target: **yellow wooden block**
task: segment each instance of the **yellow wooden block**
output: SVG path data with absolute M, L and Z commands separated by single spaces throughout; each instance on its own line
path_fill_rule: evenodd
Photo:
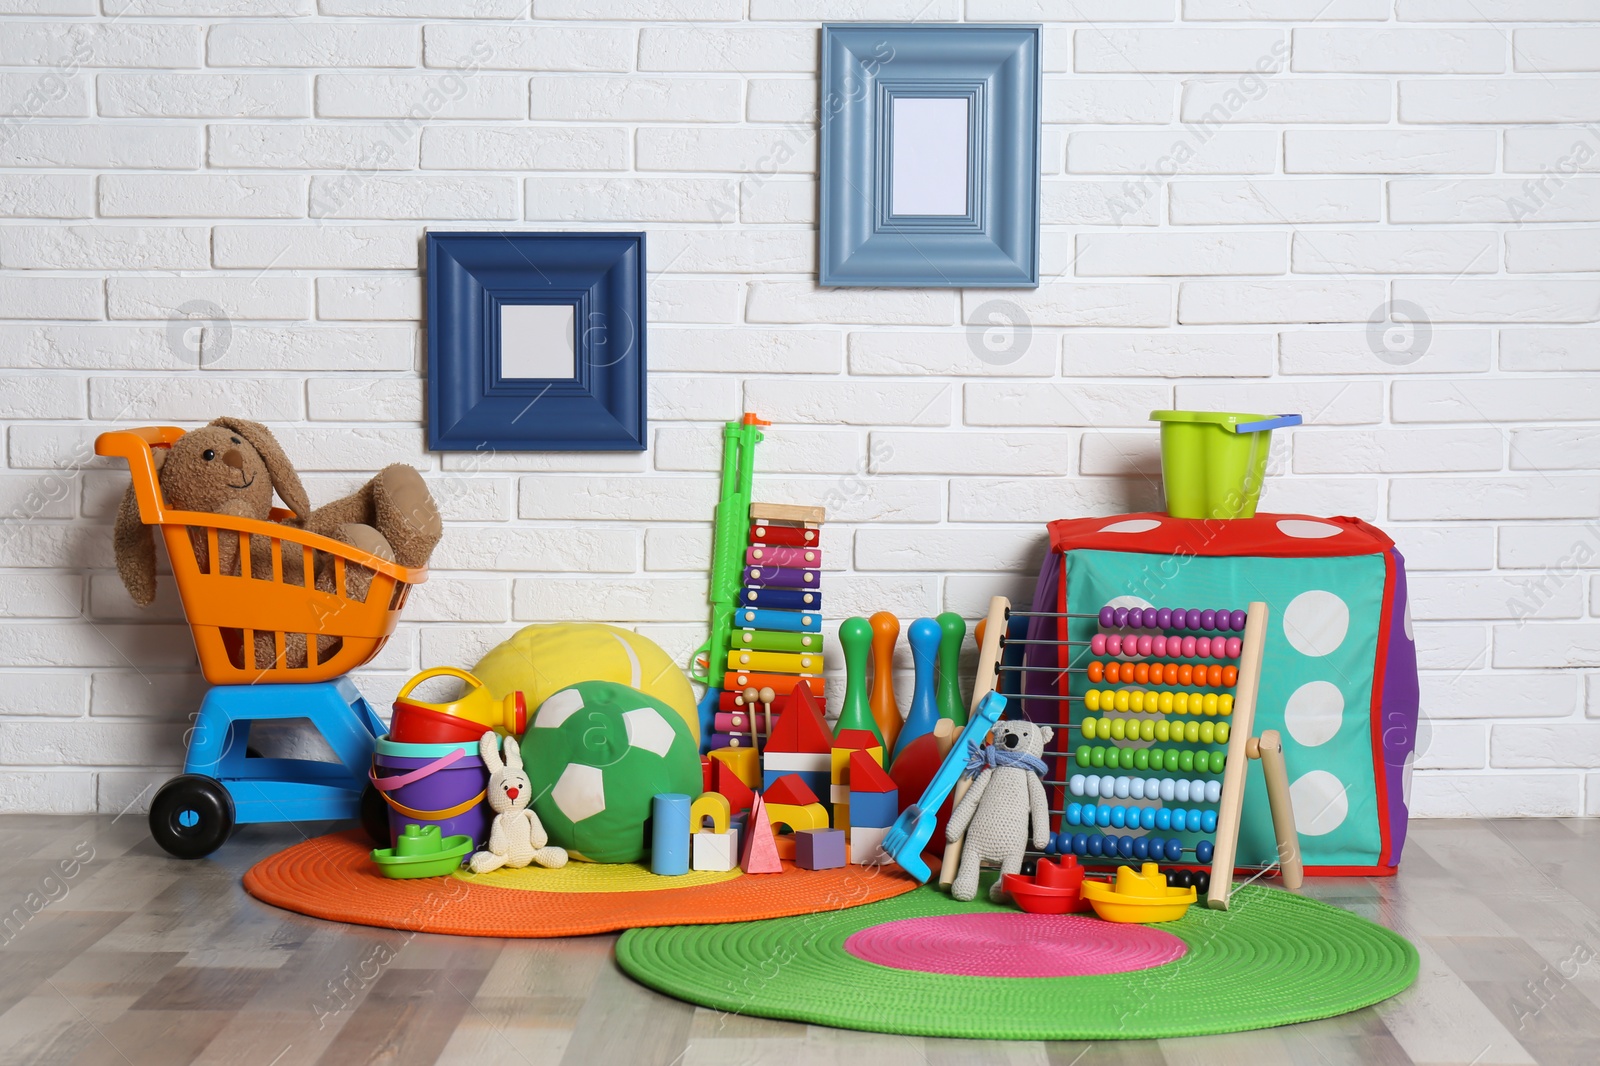
M 720 748 L 709 752 L 710 757 L 725 763 L 730 769 L 746 786 L 756 790 L 760 790 L 762 777 L 759 754 L 755 748 Z
M 830 773 L 831 784 L 848 786 L 848 769 L 851 756 L 858 750 L 863 750 L 881 766 L 883 765 L 883 750 L 880 745 L 864 749 L 834 747 L 831 752 Z
M 829 828 L 827 810 L 821 803 L 814 803 L 803 806 L 788 804 L 765 804 L 769 820 L 774 826 L 783 825 L 796 832 L 803 830 Z
M 794 861 L 796 845 L 794 833 L 804 830 L 829 828 L 827 810 L 821 803 L 815 803 L 802 806 L 790 804 L 766 804 L 765 809 L 774 828 L 778 855 L 781 860 Z M 791 831 L 785 834 L 775 832 L 780 827 L 786 827 Z
M 709 792 L 701 795 L 692 802 L 690 810 L 690 822 L 691 832 L 698 833 L 704 829 L 704 819 L 709 817 L 712 821 L 711 831 L 719 834 L 728 832 L 731 815 L 731 807 L 727 798 L 720 793 Z

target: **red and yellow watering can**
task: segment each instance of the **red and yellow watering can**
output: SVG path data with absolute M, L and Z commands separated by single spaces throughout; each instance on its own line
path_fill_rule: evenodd
M 390 738 L 401 743 L 441 743 L 474 742 L 487 730 L 519 736 L 527 729 L 526 705 L 522 691 L 514 691 L 502 699 L 496 699 L 482 681 L 469 672 L 452 667 L 437 667 L 422 672 L 410 679 L 400 691 L 393 705 Z M 452 676 L 464 682 L 467 688 L 463 695 L 450 703 L 428 703 L 410 698 L 410 693 L 424 681 L 440 676 Z

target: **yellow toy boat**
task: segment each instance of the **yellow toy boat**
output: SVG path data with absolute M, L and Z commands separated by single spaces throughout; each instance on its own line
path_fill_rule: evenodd
M 1122 867 L 1117 870 L 1115 885 L 1085 880 L 1082 887 L 1082 895 L 1091 905 L 1100 918 L 1112 922 L 1147 924 L 1171 921 L 1182 917 L 1198 896 L 1195 887 L 1183 888 L 1168 887 L 1166 878 L 1156 863 L 1145 863 L 1137 872 L 1131 867 Z

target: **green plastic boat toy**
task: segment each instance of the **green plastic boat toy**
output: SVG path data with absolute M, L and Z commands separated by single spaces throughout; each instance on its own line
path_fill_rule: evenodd
M 448 875 L 456 869 L 473 849 L 474 843 L 470 836 L 459 835 L 442 838 L 437 825 L 407 824 L 391 849 L 374 849 L 370 855 L 385 878 L 407 879 Z

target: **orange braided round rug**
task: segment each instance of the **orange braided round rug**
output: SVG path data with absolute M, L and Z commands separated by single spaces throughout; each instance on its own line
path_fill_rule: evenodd
M 848 866 L 824 871 L 802 870 L 785 861 L 782 875 L 687 875 L 688 887 L 669 887 L 675 878 L 658 878 L 636 865 L 610 867 L 574 863 L 566 870 L 501 871 L 409 880 L 383 878 L 369 858 L 371 844 L 360 830 L 349 830 L 298 843 L 257 863 L 243 876 L 245 890 L 260 900 L 297 913 L 333 921 L 413 931 L 474 936 L 536 938 L 594 934 L 643 927 L 741 922 L 840 910 L 897 896 L 918 886 L 897 867 Z M 597 889 L 611 884 L 625 891 L 574 890 L 576 878 Z M 539 877 L 548 876 L 555 891 L 538 891 Z

